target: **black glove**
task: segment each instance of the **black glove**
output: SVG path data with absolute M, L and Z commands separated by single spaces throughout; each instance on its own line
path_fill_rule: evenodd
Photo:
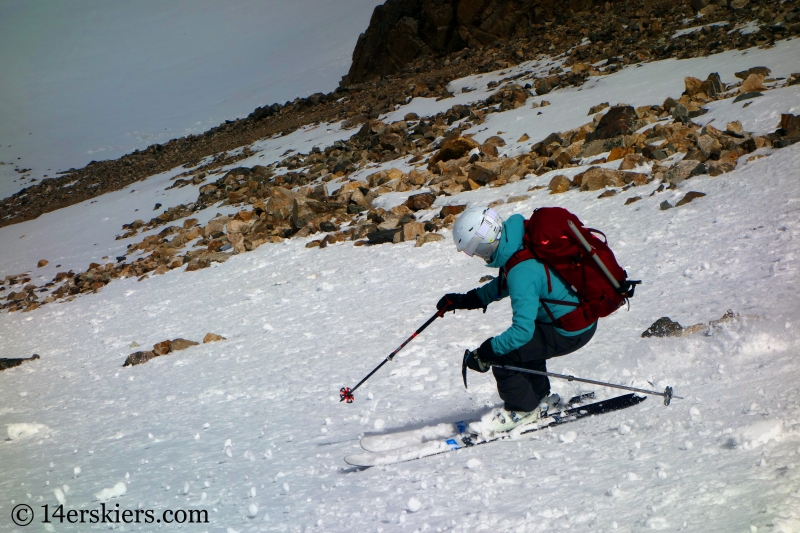
M 471 310 L 476 309 L 482 309 L 486 310 L 486 306 L 481 301 L 477 294 L 477 290 L 473 289 L 465 294 L 453 293 L 449 293 L 442 297 L 437 304 L 437 310 L 442 311 L 454 311 L 457 309 Z
M 483 373 L 487 372 L 490 368 L 490 366 L 480 359 L 478 355 L 477 351 L 466 350 L 464 355 L 464 359 L 462 365 L 462 372 L 464 367 L 465 367 L 478 372 Z
M 489 338 L 475 351 L 466 350 L 462 362 L 462 377 L 466 389 L 468 387 L 467 372 L 467 368 L 481 373 L 485 373 L 491 368 L 490 363 L 499 363 L 500 359 L 495 354 L 491 345 L 491 338 Z
M 477 350 L 471 351 L 467 350 L 465 353 L 464 365 L 468 368 L 483 373 L 488 371 L 491 364 L 496 364 L 500 362 L 500 358 L 495 353 L 492 347 L 491 342 L 492 338 L 485 340 Z
M 493 338 L 489 338 L 484 341 L 476 351 L 477 355 L 484 363 L 488 363 L 497 364 L 501 363 L 501 358 L 494 351 L 491 342 Z

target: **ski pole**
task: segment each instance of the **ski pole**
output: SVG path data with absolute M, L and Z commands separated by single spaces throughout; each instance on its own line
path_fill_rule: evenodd
M 580 378 L 570 375 L 565 375 L 528 369 L 506 365 L 494 364 L 489 365 L 509 370 L 564 379 L 571 381 L 576 381 L 603 386 L 608 387 L 626 390 L 652 395 L 662 396 L 664 399 L 664 405 L 669 406 L 672 398 L 681 399 L 685 399 L 674 395 L 672 386 L 667 386 L 664 392 L 660 392 L 642 389 L 598 381 Z
M 426 328 L 436 319 L 443 316 L 449 307 L 445 307 L 432 316 L 408 338 L 365 377 L 353 388 L 343 387 L 340 390 L 340 402 L 345 401 L 351 404 L 354 400 L 353 392 L 357 389 L 382 367 L 383 365 L 392 360 L 397 353 Z

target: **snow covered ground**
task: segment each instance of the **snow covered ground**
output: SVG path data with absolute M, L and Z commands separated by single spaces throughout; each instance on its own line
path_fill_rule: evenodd
M 26 185 L 14 168 L 32 169 L 28 176 L 38 179 L 72 167 L 79 168 L 94 160 L 113 159 L 132 151 L 192 133 L 200 133 L 227 120 L 246 116 L 259 106 L 334 90 L 348 69 L 358 35 L 366 29 L 373 9 L 380 0 L 246 0 L 233 3 L 187 0 L 168 2 L 110 2 L 90 0 L 60 4 L 39 0 L 24 2 L 1 0 L 0 9 L 0 127 L 0 181 L 0 197 L 10 196 Z
M 42 357 L 0 374 L 0 423 L 11 439 L 0 443 L 0 531 L 11 526 L 9 515 L 16 504 L 91 509 L 105 499 L 123 509 L 207 509 L 210 524 L 183 526 L 186 531 L 232 532 L 281 531 L 613 531 L 800 532 L 800 408 L 798 239 L 800 235 L 800 145 L 795 144 L 715 178 L 699 175 L 673 190 L 649 196 L 658 184 L 634 188 L 607 199 L 575 191 L 553 196 L 530 186 L 548 184 L 548 175 L 449 197 L 447 203 L 483 203 L 525 193 L 529 199 L 496 207 L 504 217 L 543 205 L 564 206 L 604 233 L 632 278 L 644 280 L 630 307 L 602 320 L 597 335 L 584 350 L 550 363 L 553 371 L 659 390 L 670 384 L 684 398 L 665 408 L 655 397 L 632 409 L 507 441 L 390 467 L 359 470 L 346 467 L 341 458 L 358 450 L 358 436 L 477 416 L 499 403 L 491 376 L 472 374 L 469 391 L 461 385 L 460 356 L 509 325 L 509 303 L 494 304 L 487 313 L 461 312 L 438 320 L 356 393 L 355 404 L 339 404 L 338 388 L 355 384 L 433 313 L 442 293 L 472 289 L 488 271 L 479 261 L 456 253 L 449 239 L 415 249 L 411 243 L 354 248 L 350 242 L 307 250 L 303 238 L 265 246 L 192 274 L 175 271 L 140 282 L 130 279 L 114 281 L 97 293 L 29 312 L 0 315 L 0 357 Z M 69 226 L 91 229 L 109 253 L 126 241 L 111 241 L 121 225 L 152 209 L 153 202 L 183 203 L 195 193 L 189 188 L 163 192 L 169 176 L 163 175 L 118 192 L 1 231 L 0 273 L 31 268 L 34 259 L 64 256 L 78 264 L 92 255 L 70 238 Z M 543 137 L 588 121 L 588 106 L 604 101 L 644 104 L 680 95 L 682 77 L 717 71 L 728 82 L 741 56 L 719 54 L 715 64 L 671 61 L 627 69 L 566 95 L 549 93 L 547 113 L 584 122 L 560 124 L 555 118 L 534 132 L 516 119 L 522 109 L 490 116 L 490 129 Z M 739 113 L 746 129 L 776 127 L 775 114 L 798 108 L 798 95 L 794 87 L 770 92 Z M 659 317 L 668 316 L 686 326 L 720 318 L 730 308 L 742 318 L 685 338 L 641 339 L 640 334 Z M 192 347 L 131 368 L 120 367 L 128 354 L 168 338 L 200 340 L 209 331 L 225 336 L 225 341 Z M 749 50 L 743 67 L 765 64 L 782 75 L 798 70 L 796 39 L 769 50 Z M 297 132 L 295 145 L 332 141 L 341 132 Z M 660 211 L 663 199 L 673 203 L 689 190 L 708 195 L 679 208 Z M 702 120 L 726 121 L 732 102 L 718 101 Z M 248 165 L 279 156 L 281 146 L 270 140 Z M 565 397 L 589 388 L 553 380 L 553 390 Z M 95 527 L 54 523 L 52 531 L 83 531 Z M 33 238 L 26 246 L 8 248 L 20 233 Z M 153 531 L 153 525 L 127 524 L 120 530 Z M 611 389 L 595 389 L 601 398 L 617 394 Z M 636 194 L 643 199 L 625 207 L 625 200 Z M 26 259 L 6 259 L 6 248 Z M 651 85 L 647 100 L 638 91 Z

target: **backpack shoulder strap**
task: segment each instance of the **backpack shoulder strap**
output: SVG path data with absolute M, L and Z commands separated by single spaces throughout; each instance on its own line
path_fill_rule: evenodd
M 499 286 L 501 291 L 505 289 L 507 284 L 507 276 L 511 269 L 518 264 L 523 261 L 536 258 L 535 256 L 528 248 L 523 248 L 512 255 L 508 260 L 503 267 L 500 268 L 500 284 Z

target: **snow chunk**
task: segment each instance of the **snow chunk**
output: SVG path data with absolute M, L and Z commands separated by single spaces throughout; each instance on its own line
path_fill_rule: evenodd
M 665 518 L 661 517 L 653 517 L 646 520 L 645 524 L 648 528 L 652 529 L 659 530 L 667 528 L 669 524 Z
M 765 444 L 771 440 L 776 440 L 782 434 L 783 424 L 781 420 L 765 420 L 751 425 L 740 432 L 740 443 L 746 448 L 754 448 Z
M 414 513 L 418 511 L 421 507 L 421 505 L 420 501 L 413 497 L 408 500 L 407 505 L 407 510 L 412 513 Z
M 56 499 L 60 505 L 64 505 L 66 502 L 65 493 L 58 487 L 53 490 Z
M 104 488 L 99 492 L 94 495 L 96 500 L 103 502 L 123 495 L 127 492 L 127 488 L 125 482 L 117 482 L 113 487 L 109 488 Z
M 18 440 L 24 440 L 40 433 L 45 434 L 49 432 L 50 428 L 44 424 L 32 423 L 15 423 L 13 424 L 7 424 L 7 431 L 9 439 L 13 441 Z
M 574 443 L 577 436 L 577 433 L 574 431 L 569 431 L 559 436 L 560 441 L 564 443 Z
M 472 458 L 468 460 L 466 464 L 467 468 L 471 469 L 475 469 L 479 467 L 482 464 L 480 460 L 476 458 Z

